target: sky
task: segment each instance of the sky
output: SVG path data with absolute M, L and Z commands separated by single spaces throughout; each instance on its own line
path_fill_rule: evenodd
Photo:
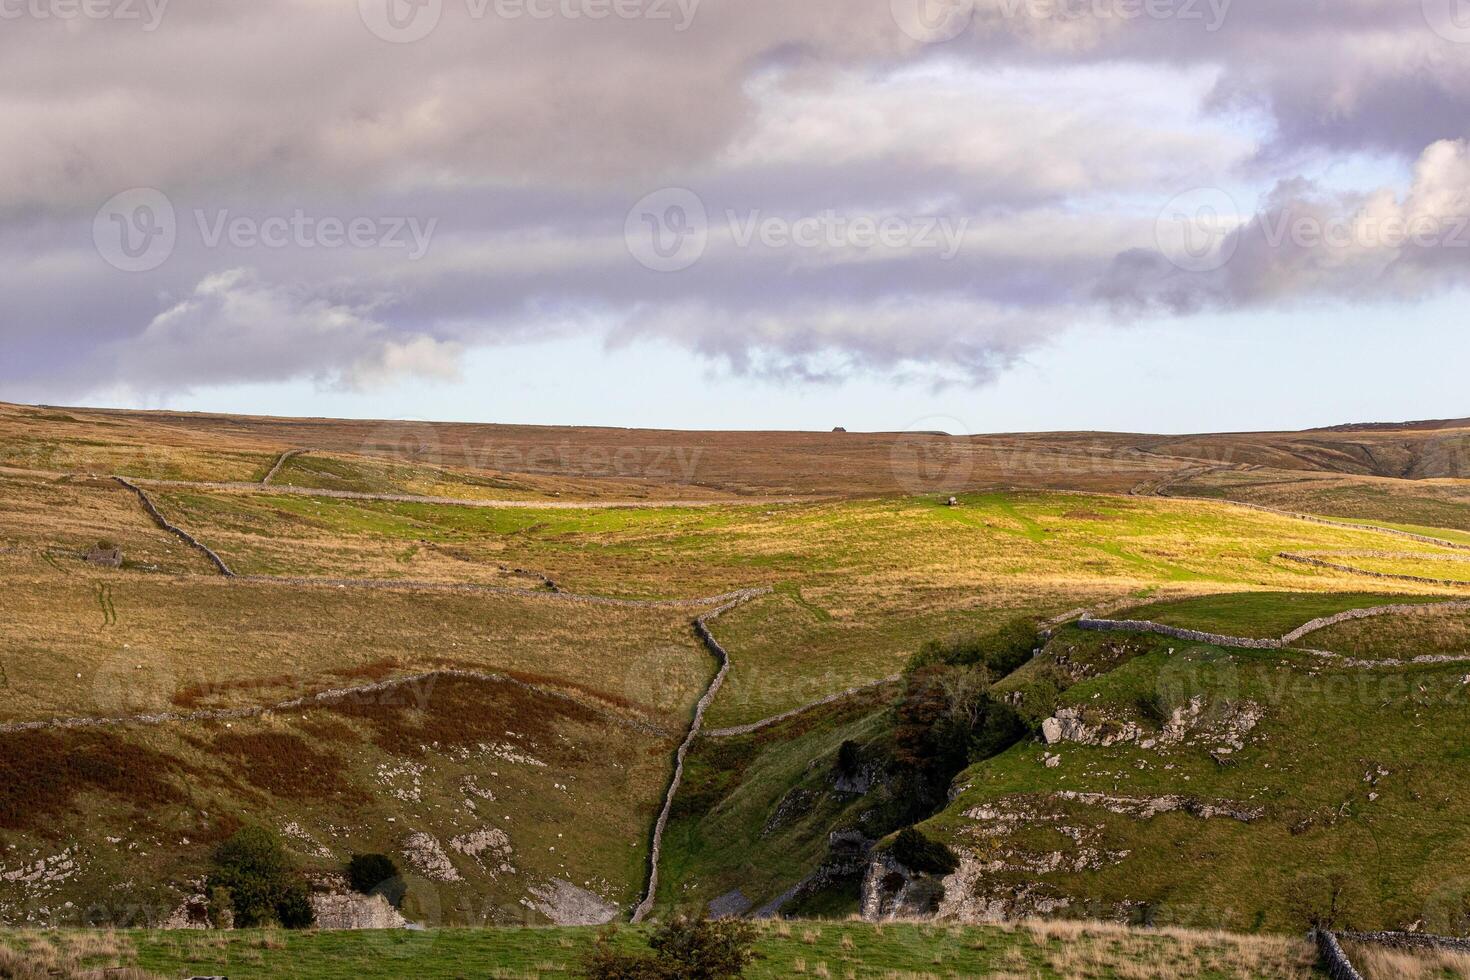
M 274 414 L 698 428 L 1209 431 L 1464 416 L 1466 273 L 1470 271 L 1470 0 L 566 0 L 0 0 L 0 400 Z

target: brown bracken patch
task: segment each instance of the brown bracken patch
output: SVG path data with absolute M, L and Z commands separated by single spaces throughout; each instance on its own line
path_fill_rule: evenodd
M 283 799 L 360 801 L 363 794 L 344 779 L 342 761 L 333 753 L 317 750 L 298 735 L 280 732 L 239 733 L 231 731 L 214 735 L 213 750 L 223 760 L 239 766 L 239 771 L 249 783 Z
M 591 725 L 603 723 L 597 714 L 582 705 L 529 690 L 514 684 L 441 676 L 433 686 L 422 691 L 423 702 L 400 699 L 387 703 L 355 699 L 324 706 L 323 710 L 362 720 L 372 725 L 372 741 L 382 750 L 399 755 L 422 755 L 425 746 L 455 747 L 505 740 L 509 731 L 558 753 L 561 761 L 578 750 L 556 736 L 566 721 Z
M 181 771 L 178 762 L 115 734 L 101 731 L 71 732 L 29 731 L 0 735 L 0 829 L 55 832 L 55 818 L 68 812 L 76 794 L 87 791 L 108 794 L 134 806 L 147 809 L 182 801 L 183 795 L 167 777 Z

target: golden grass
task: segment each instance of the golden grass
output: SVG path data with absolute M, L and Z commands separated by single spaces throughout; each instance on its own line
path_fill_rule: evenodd
M 84 575 L 89 570 L 82 558 L 86 551 L 104 539 L 118 546 L 129 568 L 174 573 L 210 574 L 212 567 L 202 555 L 176 538 L 158 529 L 138 504 L 137 497 L 110 480 L 79 478 L 59 480 L 0 473 L 0 549 L 10 549 L 9 557 L 20 556 L 37 568 Z
M 446 667 L 516 674 L 534 682 L 563 686 L 674 728 L 682 727 L 714 669 L 714 661 L 691 633 L 691 610 L 632 608 L 503 595 L 301 587 L 233 582 L 217 577 L 174 578 L 121 572 L 64 575 L 39 562 L 0 555 L 0 668 L 8 681 L 0 722 L 81 715 L 104 716 L 270 704 L 322 690 L 349 687 Z M 97 589 L 104 584 L 115 621 L 105 615 Z
M 1313 634 L 1307 640 L 1311 646 L 1359 659 L 1409 659 L 1420 656 L 1449 655 L 1470 655 L 1470 613 L 1428 609 L 1408 616 L 1379 617 L 1340 624 Z
M 0 933 L 0 976 L 17 980 L 114 980 L 156 980 L 157 975 L 140 970 L 130 964 L 135 958 L 131 945 L 112 931 L 85 932 L 25 930 L 11 933 Z
M 1470 977 L 1470 954 L 1431 950 L 1397 950 L 1374 944 L 1343 941 L 1344 952 L 1366 980 L 1463 980 Z
M 1064 977 L 1113 975 L 1123 980 L 1167 980 L 1208 976 L 1249 978 L 1253 977 L 1312 977 L 1318 954 L 1310 942 L 1293 937 L 1242 934 L 1173 928 L 1142 930 L 1111 923 L 1058 920 L 1027 920 L 1022 926 L 1042 947 L 1047 967 Z

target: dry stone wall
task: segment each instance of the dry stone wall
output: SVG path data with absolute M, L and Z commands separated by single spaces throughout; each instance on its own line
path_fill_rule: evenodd
M 1332 932 L 1324 930 L 1315 930 L 1313 937 L 1316 943 L 1324 966 L 1332 980 L 1363 980 L 1362 976 L 1351 963 L 1342 949 L 1337 937 Z
M 1254 649 L 1281 649 L 1284 644 L 1280 639 L 1261 639 L 1229 636 L 1185 629 L 1147 621 L 1082 619 L 1077 622 L 1078 628 L 1090 631 L 1113 632 L 1149 633 L 1167 636 L 1185 641 L 1227 647 Z
M 141 488 L 122 477 L 114 476 L 115 481 L 138 496 L 145 510 L 159 527 L 177 536 L 187 544 L 203 553 L 220 572 L 224 576 L 234 578 L 234 573 L 219 555 L 187 532 L 169 522 L 161 513 Z
M 1403 574 L 1380 572 L 1328 561 L 1308 555 L 1283 552 L 1276 556 L 1281 559 L 1318 568 L 1385 580 L 1454 587 L 1470 587 L 1470 583 L 1463 580 L 1441 579 Z
M 710 631 L 708 624 L 724 614 L 757 597 L 772 592 L 770 588 L 744 590 L 724 605 L 694 619 L 694 628 L 697 635 L 720 662 L 720 667 L 705 693 L 698 703 L 688 732 L 676 751 L 674 771 L 653 833 L 650 855 L 649 875 L 645 895 L 631 916 L 634 923 L 642 921 L 652 909 L 656 896 L 662 842 L 676 794 L 682 781 L 686 757 L 702 726 L 704 716 L 722 686 L 731 666 L 730 656 Z

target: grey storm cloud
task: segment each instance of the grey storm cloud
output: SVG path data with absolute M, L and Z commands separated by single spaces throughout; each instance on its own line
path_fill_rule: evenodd
M 0 297 L 0 396 L 48 398 L 119 386 L 153 394 L 203 385 L 296 378 L 363 388 L 406 373 L 450 378 L 468 348 L 586 331 L 615 344 L 664 339 L 735 370 L 814 384 L 859 372 L 980 385 L 1079 321 L 1287 304 L 1304 299 L 1414 298 L 1463 281 L 1467 265 L 1452 226 L 1469 213 L 1470 34 L 1431 0 L 980 0 L 937 9 L 960 18 L 928 37 L 905 12 L 939 0 L 624 0 L 448 0 L 428 6 L 438 17 L 420 38 L 383 37 L 383 14 L 404 0 L 200 0 L 91 6 L 101 16 L 60 16 L 74 6 L 35 0 L 7 11 L 0 37 Z M 1157 237 L 1165 202 L 1192 188 L 1228 188 L 1238 211 L 1209 228 L 1211 256 L 1181 265 Z M 1404 179 L 1346 188 L 1320 180 L 1327 162 L 1347 156 Z M 691 190 L 702 215 L 657 196 L 668 187 Z M 167 209 L 126 196 L 132 188 L 157 188 Z M 1392 229 L 1443 226 L 1405 243 Z

